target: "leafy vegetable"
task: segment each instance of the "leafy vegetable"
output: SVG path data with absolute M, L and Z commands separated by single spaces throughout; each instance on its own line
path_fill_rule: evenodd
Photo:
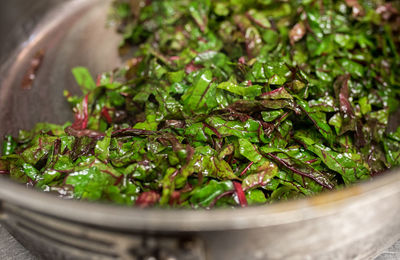
M 278 200 L 304 197 L 356 183 L 400 164 L 400 129 L 396 123 L 400 94 L 399 23 L 400 15 L 398 3 L 377 1 L 279 1 L 167 0 L 139 1 L 115 0 L 111 14 L 124 38 L 120 48 L 121 53 L 134 53 L 120 69 L 98 75 L 96 82 L 86 68 L 78 67 L 71 70 L 83 92 L 82 97 L 65 94 L 75 113 L 74 122 L 61 126 L 41 123 L 30 131 L 21 131 L 18 137 L 6 136 L 0 159 L 0 173 L 39 189 L 54 192 L 65 198 L 112 201 L 124 205 L 199 208 L 228 207 L 264 204 Z

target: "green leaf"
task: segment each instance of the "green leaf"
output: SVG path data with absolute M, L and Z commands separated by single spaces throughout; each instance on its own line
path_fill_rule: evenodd
M 344 73 L 349 73 L 353 76 L 362 77 L 364 76 L 364 67 L 360 64 L 351 60 L 347 59 L 341 59 L 340 61 L 339 59 L 339 64 L 340 64 L 344 71 Z
M 334 112 L 338 111 L 338 108 L 336 106 L 335 101 L 333 97 L 328 95 L 329 96 L 325 96 L 318 99 L 311 100 L 308 102 L 311 109 L 316 112 L 320 111 L 323 112 Z
M 348 153 L 340 153 L 336 152 L 320 143 L 316 143 L 310 144 L 307 137 L 306 137 L 301 133 L 297 132 L 294 137 L 296 139 L 306 144 L 307 144 L 306 149 L 312 152 L 317 155 L 326 166 L 330 169 L 340 174 L 346 184 L 357 182 L 359 180 L 365 179 L 369 177 L 370 173 L 368 167 L 363 160 L 362 156 L 360 154 Z
M 233 184 L 232 181 L 225 181 L 219 182 L 215 180 L 211 180 L 207 185 L 200 187 L 195 188 L 191 194 L 192 194 L 190 201 L 194 206 L 195 207 L 206 207 L 210 205 L 218 196 L 225 192 L 229 191 L 234 190 Z
M 183 106 L 184 110 L 188 113 L 195 113 L 200 110 L 206 108 L 206 109 L 210 108 L 206 98 L 213 97 L 213 91 L 216 87 L 215 84 L 212 84 L 212 78 L 213 74 L 210 70 L 206 70 L 198 74 L 192 86 L 187 89 L 184 95 L 182 95 Z
M 259 190 L 250 190 L 246 192 L 246 199 L 249 205 L 253 205 L 262 204 L 266 203 L 267 201 L 263 192 Z
M 219 161 L 220 160 L 223 160 L 225 157 L 230 155 L 233 154 L 234 150 L 234 146 L 233 144 L 229 144 L 225 146 L 220 152 L 218 156 Z
M 337 134 L 340 134 L 342 127 L 343 120 L 341 115 L 340 113 L 336 113 L 330 118 L 328 123 L 333 126 L 334 126 L 335 130 Z
M 219 15 L 220 16 L 227 16 L 229 13 L 229 8 L 228 3 L 218 2 L 214 4 L 214 10 L 215 14 Z
M 259 151 L 258 152 L 257 146 L 253 144 L 249 141 L 246 139 L 240 138 L 239 141 L 239 148 L 240 154 L 246 158 L 250 161 L 254 162 L 258 162 L 263 158 Z
M 265 44 L 262 48 L 261 54 L 263 51 L 268 52 L 274 49 L 278 43 L 279 41 L 279 35 L 276 31 L 272 30 L 265 30 L 262 34 L 262 38 Z
M 387 125 L 388 123 L 389 116 L 388 111 L 388 109 L 382 109 L 377 111 L 371 112 L 369 116 L 372 118 L 377 120 L 377 122 L 381 123 L 383 125 Z
M 265 122 L 271 122 L 283 115 L 284 111 L 281 109 L 277 110 L 269 111 L 262 111 L 261 113 L 262 117 Z
M 162 190 L 162 194 L 160 200 L 160 205 L 166 205 L 169 203 L 172 194 L 175 189 L 175 184 L 173 174 L 174 176 L 177 172 L 178 171 L 174 168 L 168 168 L 161 182 L 162 184 L 163 189 Z
M 330 144 L 334 144 L 335 137 L 333 133 L 332 134 L 332 130 L 328 124 L 326 118 L 326 114 L 322 112 L 314 112 L 310 107 L 307 102 L 304 101 L 298 98 L 297 103 L 301 108 L 304 113 L 306 113 L 306 115 L 312 122 L 316 128 L 320 133 Z
M 388 137 L 389 137 L 394 140 L 400 142 L 400 128 L 399 126 L 396 130 L 396 131 L 388 133 Z
M 40 179 L 40 174 L 38 170 L 30 164 L 26 163 L 23 163 L 22 166 L 23 170 L 28 177 L 34 181 L 36 181 Z
M 103 140 L 101 140 L 96 143 L 95 150 L 95 156 L 102 161 L 107 161 L 109 156 L 109 152 L 111 141 L 111 135 L 113 131 L 113 128 L 110 128 L 106 131 L 106 135 Z
M 77 168 L 75 172 L 69 174 L 66 180 L 66 184 L 73 186 L 74 190 L 74 197 L 76 198 L 92 200 L 97 200 L 102 199 L 109 186 L 113 185 L 116 181 L 120 174 L 110 167 L 104 164 L 95 161 L 88 164 L 84 164 Z
M 250 72 L 245 78 L 254 82 L 267 82 L 272 85 L 281 85 L 285 83 L 290 75 L 290 71 L 284 62 L 269 62 L 265 64 L 259 63 L 255 63 L 252 68 Z
M 161 78 L 167 71 L 163 66 L 158 63 L 156 59 L 154 59 L 150 62 L 149 67 L 150 65 L 149 73 L 149 77 L 154 77 L 158 79 L 162 79 Z
M 303 187 L 309 189 L 314 190 L 314 192 L 319 192 L 324 187 L 330 189 L 334 188 L 334 184 L 330 181 L 331 175 L 328 173 L 319 171 L 317 165 L 318 166 L 320 161 L 314 156 L 308 152 L 295 146 L 284 149 L 280 148 L 281 153 L 273 155 L 270 153 L 266 153 L 270 158 L 276 161 L 281 164 L 282 168 L 286 168 L 285 172 L 292 172 L 299 178 L 298 182 L 300 183 L 304 182 Z M 266 148 L 260 148 L 265 152 Z M 307 182 L 304 180 L 307 179 Z
M 262 94 L 261 93 L 262 86 L 257 85 L 245 86 L 241 86 L 231 81 L 221 82 L 217 87 L 217 88 L 226 90 L 234 94 L 240 95 L 246 97 L 256 97 Z
M 23 158 L 26 163 L 33 165 L 46 158 L 46 157 L 51 151 L 53 144 L 56 139 L 56 137 L 49 136 L 45 135 L 38 135 L 32 142 L 30 147 L 26 149 L 21 153 L 21 157 Z
M 180 71 L 172 72 L 168 72 L 167 75 L 168 79 L 171 84 L 175 83 L 179 83 L 182 82 L 185 76 L 185 74 L 184 70 L 178 70 Z
M 212 177 L 216 178 L 220 180 L 233 180 L 238 178 L 233 172 L 231 168 L 228 163 L 224 160 L 220 160 L 213 156 L 209 156 L 197 154 L 185 166 L 182 170 L 182 176 L 187 177 L 191 175 L 196 172 L 208 177 Z
M 17 144 L 11 135 L 6 135 L 4 139 L 4 140 L 2 148 L 2 155 L 5 156 L 15 153 L 14 152 L 17 147 Z
M 158 126 L 158 122 L 156 121 L 157 117 L 155 114 L 150 114 L 146 116 L 146 121 L 137 123 L 135 125 L 133 128 L 136 129 L 147 130 L 152 131 L 156 131 Z
M 260 124 L 257 121 L 250 119 L 244 122 L 236 121 L 226 121 L 219 117 L 215 116 L 212 116 L 206 119 L 206 123 L 218 132 L 221 137 L 231 136 L 235 136 L 241 138 L 248 138 L 252 141 L 258 141 L 259 128 Z M 209 128 L 205 128 L 205 132 L 209 135 L 215 135 L 215 132 Z
M 117 139 L 111 139 L 110 154 L 110 159 L 113 166 L 118 167 L 122 167 L 135 162 L 142 160 L 142 155 L 146 153 L 145 149 L 146 145 L 146 139 L 137 138 L 137 139 L 126 142 L 121 145 Z
M 243 179 L 242 186 L 243 190 L 246 190 L 261 187 L 268 185 L 268 183 L 272 181 L 273 177 L 278 173 L 278 168 L 276 164 L 266 159 L 264 159 L 254 166 L 252 172 L 254 172 Z
M 399 166 L 400 164 L 400 142 L 388 138 L 383 141 L 384 149 L 386 154 L 386 158 L 387 162 L 392 166 L 390 167 Z
M 268 83 L 272 85 L 280 85 L 284 84 L 287 80 L 290 74 L 290 71 L 284 62 L 270 62 L 264 65 L 265 73 L 266 75 L 269 79 Z
M 192 17 L 195 21 L 196 23 L 199 27 L 202 32 L 206 32 L 208 28 L 207 29 L 208 21 L 208 14 L 210 6 L 210 1 L 192 1 L 189 5 L 189 11 Z
M 1 159 L 0 157 L 0 171 L 9 171 L 9 162 L 5 159 Z
M 96 88 L 96 84 L 93 79 L 90 73 L 87 68 L 83 67 L 76 67 L 72 69 L 72 72 L 78 85 L 79 85 L 84 93 L 86 93 L 92 91 Z
M 261 98 L 266 99 L 274 99 L 272 100 L 279 99 L 293 99 L 293 96 L 288 93 L 284 87 L 283 87 L 276 89 L 269 92 L 263 93 L 261 97 Z
M 271 24 L 267 17 L 261 12 L 258 11 L 254 9 L 251 9 L 247 12 L 248 14 L 256 24 L 257 25 L 263 28 L 270 28 L 271 26 Z
M 359 102 L 361 113 L 364 115 L 368 113 L 372 110 L 372 108 L 371 104 L 370 104 L 367 96 L 363 96 L 365 97 L 360 98 L 358 102 Z

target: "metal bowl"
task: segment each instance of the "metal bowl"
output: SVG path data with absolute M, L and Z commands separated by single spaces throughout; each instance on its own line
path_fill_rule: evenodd
M 373 180 L 341 190 L 322 194 L 311 198 L 242 209 L 220 209 L 208 211 L 141 209 L 104 204 L 62 200 L 50 195 L 26 188 L 5 178 L 0 178 L 0 221 L 21 243 L 39 257 L 47 259 L 365 259 L 372 258 L 400 238 L 400 174 L 396 170 Z M 62 93 L 65 88 L 74 93 L 79 93 L 70 72 L 71 68 L 79 65 L 88 66 L 93 74 L 112 69 L 120 63 L 117 48 L 120 39 L 113 29 L 105 29 L 104 24 L 110 0 L 42 0 L 38 1 L 8 0 L 0 2 L 0 13 L 5 21 L 0 28 L 0 35 L 8 38 L 0 44 L 0 135 L 7 133 L 16 134 L 18 129 L 32 127 L 36 122 L 45 121 L 59 123 L 73 119 Z M 22 79 L 30 66 L 31 60 L 39 50 L 44 50 L 44 58 L 30 90 L 21 88 Z

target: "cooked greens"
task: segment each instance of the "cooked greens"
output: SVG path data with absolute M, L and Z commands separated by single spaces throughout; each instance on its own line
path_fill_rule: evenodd
M 40 123 L 32 131 L 21 131 L 18 137 L 6 136 L 3 146 L 3 155 L 0 159 L 0 173 L 45 191 L 56 192 L 62 197 L 91 200 L 105 200 L 127 205 L 173 207 L 210 208 L 217 206 L 227 206 L 263 204 L 279 200 L 306 196 L 356 183 L 400 164 L 400 130 L 394 122 L 399 105 L 400 76 L 400 15 L 395 3 L 370 0 L 322 1 L 218 0 L 180 0 L 126 1 L 114 1 L 111 17 L 118 22 L 125 41 L 120 46 L 121 52 L 130 57 L 124 67 L 99 75 L 95 81 L 86 68 L 74 68 L 73 73 L 84 94 L 79 97 L 64 93 L 75 112 L 75 121 L 62 126 Z

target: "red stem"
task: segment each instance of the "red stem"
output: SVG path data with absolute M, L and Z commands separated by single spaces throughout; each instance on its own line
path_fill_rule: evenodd
M 216 135 L 219 140 L 220 138 L 221 140 L 222 136 L 218 131 L 217 129 L 204 122 L 203 121 L 203 125 L 213 131 Z
M 247 168 L 243 168 L 245 169 L 241 172 L 240 176 L 244 175 L 250 168 L 253 164 L 255 162 L 251 162 L 245 167 Z
M 235 182 L 233 182 L 235 189 L 236 193 L 238 197 L 241 207 L 246 207 L 248 205 L 247 200 L 245 196 L 245 194 L 242 188 L 242 187 L 241 183 L 233 181 Z
M 261 96 L 271 95 L 278 92 L 282 91 L 284 88 L 285 87 L 280 87 L 280 88 L 267 92 L 261 94 Z
M 82 124 L 82 129 L 86 129 L 87 128 L 88 120 L 88 94 L 87 94 L 84 99 L 83 102 L 82 109 L 83 107 L 83 112 L 84 116 Z
M 111 124 L 112 123 L 112 119 L 109 113 L 109 109 L 105 107 L 103 107 L 101 111 L 102 116 L 106 119 L 107 123 Z
M 118 186 L 122 181 L 124 177 L 124 175 L 120 175 L 122 176 L 119 176 L 114 184 L 114 186 Z
M 331 190 L 333 189 L 333 186 L 322 181 L 318 178 L 310 174 L 306 173 L 303 172 L 293 167 L 287 163 L 283 160 L 271 153 L 267 153 L 268 156 L 272 158 L 276 161 L 278 162 L 288 169 L 295 173 L 300 175 L 301 176 L 307 177 L 315 181 L 315 182 L 328 189 Z
M 98 74 L 96 82 L 96 86 L 99 87 L 101 84 L 101 79 L 102 75 L 100 74 Z
M 308 161 L 306 161 L 306 163 L 311 164 L 317 161 L 319 159 L 312 159 Z
M 75 115 L 75 120 L 73 125 L 72 126 L 74 129 L 79 130 L 83 130 L 87 128 L 88 120 L 88 95 L 90 94 L 87 94 L 82 101 L 82 109 L 81 111 L 77 111 Z
M 231 195 L 235 192 L 232 190 L 228 191 L 227 191 L 219 195 L 210 203 L 209 208 L 213 208 L 220 198 L 221 199 L 223 197 L 230 195 Z

